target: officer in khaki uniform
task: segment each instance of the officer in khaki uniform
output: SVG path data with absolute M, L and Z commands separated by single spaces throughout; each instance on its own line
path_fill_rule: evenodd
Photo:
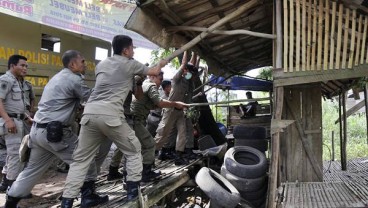
M 150 111 L 156 107 L 165 108 L 174 108 L 181 109 L 187 105 L 185 103 L 173 101 L 169 101 L 161 98 L 158 91 L 158 87 L 161 83 L 163 79 L 163 73 L 158 74 L 160 75 L 154 76 L 150 76 L 144 81 L 142 86 L 143 92 L 143 98 L 140 100 L 134 99 L 131 106 L 131 110 L 134 116 L 134 129 L 135 133 L 139 140 L 142 146 L 143 166 L 142 181 L 147 182 L 154 178 L 159 176 L 161 174 L 152 171 L 152 167 L 154 163 L 155 157 L 155 142 L 152 136 L 145 126 L 146 120 L 148 115 Z
M 160 73 L 161 68 L 167 64 L 167 61 L 162 60 L 157 66 L 150 68 L 132 59 L 134 54 L 132 38 L 124 35 L 118 35 L 113 38 L 112 44 L 114 55 L 100 62 L 95 68 L 96 80 L 94 89 L 86 104 L 81 122 L 81 128 L 77 147 L 73 155 L 74 162 L 70 166 L 62 198 L 61 208 L 73 207 L 73 200 L 77 197 L 88 168 L 101 145 L 112 141 L 122 152 L 126 160 L 127 182 L 127 199 L 131 200 L 138 195 L 138 186 L 141 179 L 142 163 L 141 150 L 141 146 L 133 131 L 126 122 L 123 108 L 123 104 L 127 96 L 133 85 L 133 79 L 135 75 L 156 75 Z
M 0 134 L 4 137 L 7 153 L 6 162 L 4 168 L 4 176 L 0 187 L 1 191 L 5 191 L 14 181 L 20 172 L 23 165 L 19 159 L 19 149 L 24 133 L 24 128 L 23 121 L 25 118 L 25 104 L 23 98 L 23 89 L 21 83 L 21 81 L 26 74 L 28 65 L 26 56 L 14 55 L 8 58 L 8 71 L 0 77 Z
M 72 162 L 72 155 L 77 143 L 77 135 L 72 131 L 71 126 L 74 123 L 76 111 L 82 101 L 86 101 L 92 91 L 85 85 L 81 75 L 85 71 L 86 67 L 84 58 L 78 51 L 70 50 L 64 53 L 62 57 L 62 61 L 65 68 L 51 78 L 45 87 L 40 101 L 38 105 L 38 111 L 36 112 L 30 134 L 29 147 L 31 151 L 30 157 L 26 167 L 19 175 L 16 180 L 8 191 L 7 200 L 5 206 L 7 208 L 17 207 L 17 204 L 21 198 L 28 195 L 34 186 L 40 179 L 57 157 L 68 164 Z M 95 193 L 94 181 L 97 177 L 96 165 L 91 165 L 88 172 L 87 177 L 83 178 L 85 182 L 80 190 L 81 194 L 81 207 L 91 207 L 108 201 L 108 196 L 101 197 Z M 58 135 L 57 140 L 50 134 L 55 128 Z M 47 128 L 56 122 L 60 125 Z

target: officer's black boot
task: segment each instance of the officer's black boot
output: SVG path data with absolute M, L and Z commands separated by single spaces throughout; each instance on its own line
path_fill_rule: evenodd
M 8 185 L 8 179 L 6 178 L 6 174 L 1 174 L 3 175 L 2 180 L 0 184 L 0 193 L 5 193 L 7 191 Z
M 62 197 L 61 208 L 72 208 L 73 204 L 74 198 L 66 198 Z
M 106 203 L 109 199 L 107 195 L 103 196 L 99 196 L 95 191 L 95 181 L 85 181 L 81 189 L 81 208 L 86 208 L 94 206 L 101 204 Z
M 158 159 L 163 161 L 165 160 L 169 160 L 174 159 L 174 155 L 171 152 L 170 148 L 162 148 L 160 152 L 159 153 Z
M 183 152 L 179 151 L 176 152 L 175 161 L 175 165 L 177 166 L 188 165 L 189 163 L 187 159 L 183 157 Z
M 143 164 L 142 179 L 143 182 L 148 182 L 160 176 L 161 174 L 161 172 L 156 172 L 152 170 L 152 164 Z
M 186 159 L 191 160 L 195 160 L 199 158 L 201 156 L 197 154 L 196 155 L 193 151 L 193 148 L 185 148 L 184 153 L 184 155 L 183 155 Z
M 17 205 L 21 198 L 14 197 L 7 195 L 6 198 L 6 200 L 4 208 L 18 208 L 18 206 Z
M 109 166 L 109 172 L 107 176 L 107 181 L 109 181 L 123 178 L 125 176 L 117 170 L 120 168 L 118 167 Z
M 138 195 L 139 183 L 141 182 L 137 181 L 135 182 L 131 181 L 127 181 L 126 183 L 127 185 L 127 200 L 130 201 L 137 197 Z

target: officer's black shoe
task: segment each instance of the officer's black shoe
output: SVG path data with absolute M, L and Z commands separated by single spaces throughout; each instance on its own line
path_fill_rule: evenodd
M 126 182 L 127 186 L 127 201 L 131 201 L 132 200 L 138 196 L 138 192 L 139 186 L 140 181 L 128 181 Z
M 177 151 L 176 154 L 175 161 L 175 165 L 178 166 L 187 165 L 189 164 L 188 160 L 183 157 L 183 152 Z
M 61 208 L 72 208 L 73 204 L 74 198 L 66 198 L 62 197 L 61 200 L 62 200 L 61 204 Z
M 158 159 L 163 161 L 168 160 L 174 159 L 175 157 L 175 156 L 171 150 L 170 148 L 162 148 L 160 152 L 159 153 Z
M 81 203 L 80 207 L 82 208 L 86 208 L 94 206 L 101 204 L 106 203 L 109 199 L 107 195 L 103 196 L 99 196 L 95 191 L 95 181 L 85 181 L 81 189 Z
M 6 174 L 3 174 L 2 180 L 0 184 L 0 193 L 5 193 L 7 191 L 8 187 L 8 179 L 6 178 Z
M 118 167 L 109 166 L 109 172 L 107 176 L 107 181 L 110 181 L 118 179 L 121 179 L 125 176 L 117 170 L 120 168 Z
M 160 171 L 158 172 L 153 171 L 152 168 L 153 165 L 151 164 L 143 164 L 142 178 L 142 182 L 148 182 L 153 180 L 161 175 L 161 172 Z
M 185 148 L 183 157 L 189 160 L 195 160 L 201 157 L 199 156 L 201 155 L 196 154 L 193 152 L 193 148 Z
M 17 203 L 18 205 L 18 202 L 22 199 L 20 198 L 14 197 L 7 195 L 6 198 L 6 200 L 4 208 L 18 208 Z

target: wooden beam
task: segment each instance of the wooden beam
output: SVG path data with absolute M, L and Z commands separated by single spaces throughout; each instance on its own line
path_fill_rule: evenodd
M 367 145 L 368 143 L 368 112 L 367 114 L 368 110 L 368 90 L 367 92 L 368 88 L 368 83 L 366 83 L 364 87 L 364 93 L 365 109 L 366 122 L 366 126 L 367 132 L 366 130 L 367 136 Z
M 335 71 L 330 70 L 324 71 L 307 71 L 303 72 L 301 71 L 297 73 L 284 73 L 277 70 L 273 73 L 274 81 L 274 86 L 285 86 L 299 84 L 318 82 L 333 80 L 356 78 L 368 76 L 367 65 L 360 65 L 352 68 L 354 70 L 343 70 Z
M 342 170 L 347 170 L 347 157 L 346 153 L 347 153 L 346 149 L 347 141 L 347 125 L 346 106 L 346 91 L 343 91 L 342 94 L 341 98 L 342 100 L 342 126 L 343 134 L 342 139 L 340 145 L 341 162 L 341 166 Z
M 361 101 L 352 107 L 350 109 L 346 111 L 346 117 L 348 117 L 355 113 L 355 112 L 359 110 L 363 107 L 365 106 L 365 100 L 363 100 Z M 338 118 L 335 122 L 335 124 L 339 123 L 339 119 Z M 344 114 L 343 116 L 345 116 Z
M 280 182 L 278 181 L 279 175 L 279 167 L 280 145 L 280 132 L 277 132 L 271 136 L 271 158 L 269 170 L 269 177 L 267 199 L 266 203 L 268 208 L 274 208 L 278 205 L 276 203 L 277 201 L 277 188 Z M 281 69 L 283 65 L 282 60 L 283 49 L 282 38 L 282 11 L 281 0 L 275 0 L 275 16 L 274 14 L 275 21 L 276 37 L 277 35 L 276 44 L 276 53 L 275 68 Z M 284 87 L 274 87 L 275 97 L 273 116 L 273 118 L 281 120 L 283 106 L 284 96 Z
M 221 26 L 232 19 L 240 15 L 247 10 L 252 8 L 260 4 L 260 0 L 251 0 L 246 3 L 238 8 L 238 9 L 231 13 L 226 16 L 210 26 L 207 31 L 203 32 L 186 44 L 179 49 L 175 51 L 167 57 L 166 56 L 165 60 L 170 61 L 174 58 L 178 56 L 180 54 L 189 49 L 202 40 L 211 32 L 217 28 Z
M 267 34 L 263 33 L 255 32 L 247 30 L 231 30 L 227 31 L 221 30 L 214 30 L 208 33 L 210 33 L 210 34 L 229 35 L 247 35 L 251 36 L 264 38 L 271 39 L 276 39 L 276 35 L 271 34 Z M 195 31 L 204 32 L 208 31 L 208 28 L 203 27 L 189 26 L 173 26 L 167 28 L 167 31 L 187 30 L 191 31 Z

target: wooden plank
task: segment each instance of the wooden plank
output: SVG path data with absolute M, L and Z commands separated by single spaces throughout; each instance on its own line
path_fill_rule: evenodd
M 294 32 L 294 0 L 290 0 L 289 3 L 290 9 L 289 7 L 290 12 L 289 29 L 290 30 L 289 35 L 289 48 L 289 72 L 293 72 L 294 68 Z
M 308 11 L 307 28 L 307 46 L 306 63 L 306 70 L 310 70 L 311 68 L 311 51 L 312 29 L 312 0 L 309 0 L 308 5 Z
M 338 23 L 337 40 L 336 55 L 335 60 L 336 64 L 335 65 L 335 69 L 340 69 L 341 66 L 340 65 L 341 58 L 340 55 L 341 51 L 342 35 L 342 26 L 343 10 L 343 6 L 341 3 L 339 6 Z
M 300 0 L 296 0 L 296 49 L 295 66 L 295 70 L 298 71 L 300 70 L 300 39 L 301 33 L 300 29 L 301 25 L 300 8 Z
M 315 70 L 316 60 L 316 56 L 317 32 L 317 14 L 318 16 L 317 9 L 317 5 L 318 1 L 316 0 L 314 0 L 313 3 L 313 23 L 312 34 L 313 32 L 312 40 L 312 44 L 311 61 L 311 70 Z
M 357 42 L 356 52 L 354 64 L 356 67 L 359 63 L 360 54 L 361 48 L 361 42 L 362 32 L 363 20 L 363 16 L 361 15 L 359 15 L 358 25 Z
M 329 69 L 333 69 L 334 65 L 334 58 L 335 52 L 334 54 L 335 46 L 335 31 L 336 13 L 336 2 L 332 2 L 332 6 L 331 23 L 330 41 L 330 45 L 329 56 L 330 54 L 329 61 Z
M 350 43 L 349 57 L 348 68 L 351 69 L 353 65 L 354 58 L 355 52 L 355 45 L 356 39 L 355 41 L 356 31 L 356 10 L 353 10 L 352 17 L 352 26 L 351 31 L 352 29 Z
M 306 0 L 302 0 L 302 51 L 301 49 L 302 56 L 301 65 L 302 71 L 305 71 L 306 65 L 306 43 L 307 45 L 306 32 L 307 28 L 306 27 Z
M 288 32 L 289 23 L 288 14 L 288 1 L 284 0 L 283 3 L 283 8 L 284 22 L 283 20 L 284 25 L 283 29 L 284 35 L 283 53 L 283 60 L 284 72 L 288 72 L 288 42 L 289 44 L 288 37 L 289 39 Z
M 321 70 L 322 66 L 322 55 L 323 37 L 323 18 L 324 20 L 323 11 L 323 1 L 321 0 L 319 1 L 318 22 L 318 35 L 317 52 L 317 70 Z M 317 6 L 316 4 L 315 6 Z
M 364 64 L 364 58 L 366 47 L 367 30 L 368 24 L 368 19 L 365 15 L 364 18 L 364 26 L 362 38 L 362 44 L 361 51 L 360 64 Z
M 344 69 L 346 68 L 347 55 L 348 51 L 349 29 L 350 11 L 350 9 L 346 8 L 345 11 L 345 15 L 344 32 L 343 47 L 342 60 L 341 64 L 341 68 Z
M 348 117 L 355 113 L 355 112 L 359 110 L 363 107 L 365 106 L 365 100 L 364 100 L 360 101 L 360 102 L 356 104 L 348 110 L 347 109 L 346 115 L 347 113 L 346 117 Z M 336 125 L 339 121 L 339 120 L 338 118 L 335 122 Z
M 326 50 L 329 48 L 329 42 L 330 24 L 329 18 L 330 16 L 330 9 L 329 0 L 325 0 L 325 10 L 324 8 L 325 16 L 325 21 L 324 28 L 325 26 L 324 43 L 324 53 L 323 57 L 324 59 L 323 70 L 328 70 L 328 61 L 329 55 L 328 57 L 329 51 L 330 50 Z

